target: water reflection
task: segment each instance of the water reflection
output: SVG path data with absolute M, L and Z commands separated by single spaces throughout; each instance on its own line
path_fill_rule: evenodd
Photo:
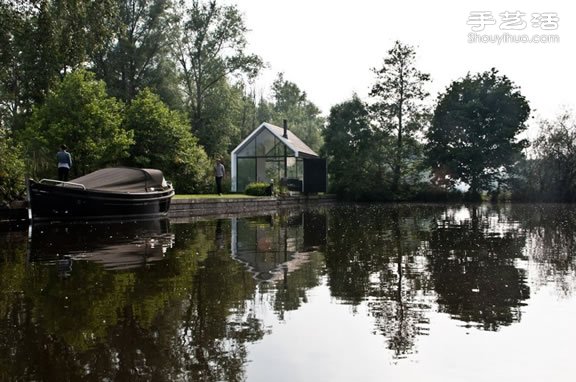
M 536 288 L 548 284 L 553 285 L 559 295 L 570 296 L 574 291 L 574 285 L 576 285 L 576 236 L 575 232 L 576 222 L 576 216 L 575 209 L 571 206 L 550 204 L 551 205 L 516 208 L 511 208 L 509 212 L 511 218 L 522 222 L 522 229 L 526 237 L 526 245 L 524 249 L 525 256 L 532 260 L 531 264 L 534 272 L 533 278 L 537 283 Z
M 306 263 L 310 262 L 312 257 L 326 242 L 326 234 L 325 217 L 317 213 L 311 212 L 306 212 L 293 215 L 273 215 L 242 219 L 232 218 L 232 244 L 231 253 L 234 258 L 245 265 L 258 281 L 271 281 L 286 280 L 289 274 L 301 268 Z
M 539 288 L 553 286 L 561 298 L 571 299 L 576 285 L 575 237 L 576 209 L 563 206 L 542 206 L 342 205 L 331 208 L 284 211 L 257 216 L 196 220 L 171 224 L 164 220 L 137 223 L 33 226 L 30 232 L 0 232 L 0 380 L 158 380 L 239 381 L 249 379 L 248 368 L 282 368 L 280 357 L 273 366 L 253 349 L 282 332 L 298 351 L 316 338 L 301 337 L 302 327 L 291 328 L 292 313 L 325 309 L 327 304 L 347 307 L 346 316 L 325 317 L 321 323 L 331 337 L 339 338 L 342 322 L 350 322 L 349 316 L 366 315 L 359 332 L 372 333 L 386 344 L 385 356 L 395 361 L 416 360 L 422 339 L 434 337 L 434 316 L 448 316 L 453 326 L 469 331 L 499 334 L 505 326 L 515 325 L 521 333 L 525 311 Z M 328 291 L 329 301 L 318 301 L 318 291 Z M 354 351 L 371 353 L 376 350 L 365 344 Z M 330 360 L 332 348 L 325 346 L 322 356 Z M 436 340 L 436 350 L 445 351 L 444 342 Z M 279 349 L 271 348 L 263 353 L 272 354 Z
M 476 325 L 488 330 L 496 330 L 502 325 L 507 325 L 520 320 L 521 308 L 530 296 L 530 290 L 526 278 L 526 270 L 516 266 L 518 262 L 527 259 L 523 252 L 526 242 L 526 236 L 519 223 L 497 209 L 472 207 L 470 208 L 449 209 L 436 220 L 436 228 L 432 233 L 429 241 L 430 253 L 428 257 L 431 276 L 438 299 L 440 309 L 472 325 Z
M 84 224 L 34 224 L 30 230 L 30 242 L 29 257 L 31 261 L 53 262 L 58 265 L 58 270 L 68 276 L 75 261 L 86 260 L 95 262 L 110 270 L 122 270 L 149 265 L 164 259 L 167 249 L 172 247 L 174 240 L 174 234 L 169 232 L 169 219 L 164 219 L 152 220 L 116 222 L 92 222 Z
M 231 254 L 233 258 L 245 267 L 259 285 L 257 290 L 269 296 L 270 304 L 279 319 L 284 319 L 286 312 L 298 309 L 302 304 L 307 302 L 307 291 L 320 284 L 323 271 L 323 253 L 326 242 L 326 218 L 325 211 L 300 211 L 239 219 L 231 218 Z

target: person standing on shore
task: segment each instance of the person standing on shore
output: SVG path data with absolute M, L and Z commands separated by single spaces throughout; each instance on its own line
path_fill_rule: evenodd
M 67 146 L 62 144 L 61 149 L 57 154 L 58 170 L 58 179 L 61 181 L 68 181 L 69 172 L 72 166 L 72 162 L 71 155 L 67 150 Z
M 217 159 L 216 164 L 214 169 L 215 171 L 215 177 L 217 193 L 222 196 L 222 180 L 225 175 L 225 168 L 223 164 L 222 163 L 221 159 Z

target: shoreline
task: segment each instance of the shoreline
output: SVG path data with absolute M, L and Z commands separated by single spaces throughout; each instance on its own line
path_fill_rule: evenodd
M 216 216 L 257 212 L 264 210 L 274 211 L 276 209 L 335 203 L 337 199 L 335 195 L 302 195 L 283 197 L 231 198 L 225 196 L 210 198 L 202 198 L 172 199 L 167 218 L 176 220 L 191 218 Z M 27 227 L 29 223 L 28 211 L 24 202 L 14 208 L 0 209 L 0 227 L 7 227 L 17 228 L 21 226 Z

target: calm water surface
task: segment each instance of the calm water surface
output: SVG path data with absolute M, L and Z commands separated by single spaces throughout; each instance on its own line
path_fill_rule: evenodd
M 36 225 L 26 230 L 0 231 L 0 381 L 454 381 L 575 381 L 576 365 L 573 355 L 576 342 L 576 207 L 565 205 L 460 206 L 422 205 L 342 205 L 334 207 L 207 220 L 134 222 L 109 224 Z

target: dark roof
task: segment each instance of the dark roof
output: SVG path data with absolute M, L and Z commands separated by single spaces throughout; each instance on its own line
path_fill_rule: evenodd
M 70 182 L 76 183 L 84 185 L 88 189 L 94 189 L 107 191 L 126 192 L 146 192 L 153 188 L 161 189 L 167 185 L 163 175 L 161 171 L 156 169 L 145 169 L 125 167 L 115 167 L 102 169 L 72 180 Z

